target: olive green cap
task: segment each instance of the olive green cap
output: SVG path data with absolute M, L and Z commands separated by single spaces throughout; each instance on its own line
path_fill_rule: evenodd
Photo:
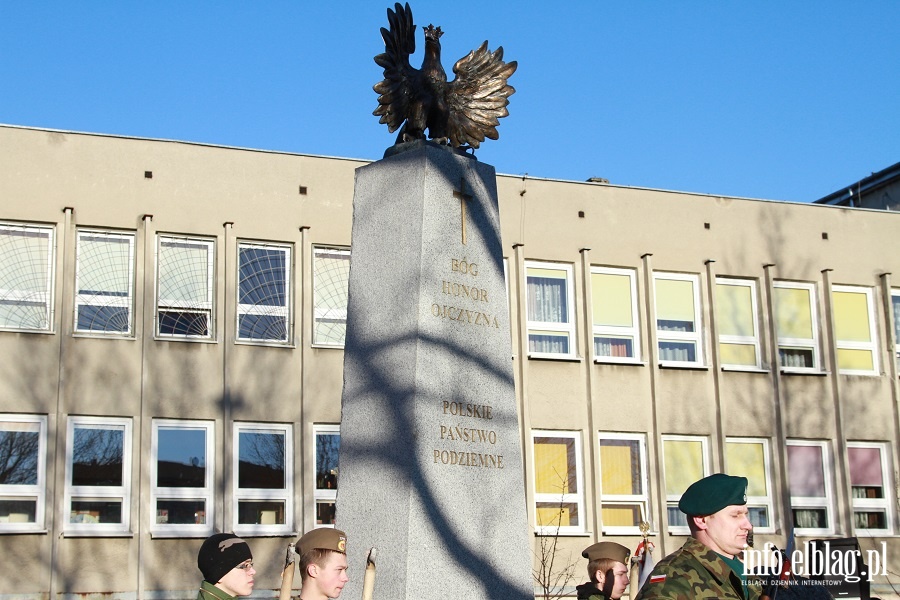
M 613 542 L 600 542 L 592 545 L 583 550 L 582 556 L 588 560 L 607 559 L 611 559 L 627 565 L 631 553 L 628 548 L 620 544 Z
M 722 473 L 717 473 L 704 478 L 691 484 L 681 497 L 678 507 L 684 513 L 689 516 L 704 516 L 713 514 L 728 506 L 737 505 L 744 505 L 748 502 L 746 492 L 749 480 L 745 477 L 733 476 Z
M 310 531 L 303 535 L 295 544 L 295 550 L 298 555 L 302 556 L 309 551 L 313 549 L 317 549 L 330 550 L 342 553 L 346 553 L 346 542 L 347 536 L 343 531 L 331 528 L 318 528 Z

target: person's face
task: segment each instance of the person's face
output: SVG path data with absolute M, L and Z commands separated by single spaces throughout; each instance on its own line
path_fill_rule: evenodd
M 348 565 L 346 555 L 338 552 L 331 552 L 326 559 L 323 566 L 311 565 L 315 569 L 313 573 L 316 586 L 320 592 L 329 598 L 338 598 L 344 586 L 349 579 L 347 572 Z
M 629 576 L 627 567 L 622 562 L 615 562 L 612 568 L 605 573 L 599 572 L 597 579 L 599 586 L 606 596 L 611 600 L 618 600 L 623 594 L 629 583 Z
M 252 560 L 248 560 L 233 568 L 215 585 L 231 596 L 246 596 L 251 594 L 254 583 L 254 576 L 256 572 L 252 564 Z
M 723 508 L 715 514 L 700 518 L 705 521 L 707 534 L 711 549 L 723 555 L 734 556 L 742 552 L 747 543 L 748 533 L 753 529 L 748 517 L 749 512 L 746 506 L 733 505 Z

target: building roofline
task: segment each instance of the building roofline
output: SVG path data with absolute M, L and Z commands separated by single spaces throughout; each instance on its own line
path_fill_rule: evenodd
M 156 142 L 241 151 L 280 155 L 330 159 L 366 163 L 372 163 L 373 159 L 366 159 L 314 154 L 277 150 L 270 150 L 213 143 L 189 141 L 164 138 L 157 138 L 129 135 L 89 132 L 41 127 L 16 125 L 12 124 L 0 123 L 0 128 L 15 129 L 67 134 L 140 141 Z
M 279 155 L 328 159 L 369 164 L 376 161 L 372 159 L 355 158 L 276 150 L 271 150 L 211 143 L 129 135 L 90 132 L 0 123 L 0 128 L 15 129 L 128 140 L 155 142 Z M 499 177 L 527 180 L 553 182 L 634 190 L 660 192 L 687 196 L 783 204 L 794 206 L 829 206 L 846 210 L 848 206 L 841 206 L 837 201 L 825 202 L 826 199 L 839 194 L 838 192 L 815 202 L 807 202 L 756 198 L 709 193 L 616 184 L 592 180 L 582 181 L 524 175 L 497 173 Z M 869 180 L 875 181 L 878 177 L 887 174 L 887 181 L 900 177 L 900 162 L 891 166 L 860 181 L 860 185 Z M 869 209 L 854 208 L 854 210 L 877 210 Z M 886 211 L 878 210 L 879 214 Z
M 880 187 L 891 183 L 900 180 L 900 161 L 880 171 L 875 172 L 864 178 L 813 202 L 816 204 L 839 205 L 846 205 L 851 206 L 855 195 L 858 200 L 864 194 L 866 194 Z

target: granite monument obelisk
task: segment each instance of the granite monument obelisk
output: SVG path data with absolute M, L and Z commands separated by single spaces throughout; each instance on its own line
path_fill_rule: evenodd
M 341 597 L 356 599 L 362 590 L 362 571 L 370 547 L 378 547 L 374 598 L 395 600 L 458 597 L 478 599 L 533 599 L 519 424 L 517 420 L 495 171 L 458 147 L 477 147 L 485 135 L 462 138 L 452 120 L 417 123 L 409 112 L 399 140 L 383 159 L 356 170 L 337 503 L 337 526 L 347 532 L 351 577 Z M 410 49 L 406 36 L 415 34 L 410 9 L 399 5 L 388 13 L 392 31 L 382 30 L 388 55 L 393 47 Z M 496 102 L 504 116 L 506 99 L 514 90 L 505 83 L 516 63 L 502 63 L 502 49 L 490 54 L 483 45 L 485 56 L 494 59 L 490 84 L 502 94 Z M 390 90 L 376 88 L 382 95 L 376 114 L 393 115 L 382 98 Z M 396 58 L 375 58 L 385 69 L 386 81 Z M 499 85 L 493 79 L 498 71 L 506 73 Z M 437 142 L 423 140 L 426 127 L 431 135 Z M 431 42 L 426 39 L 426 64 Z

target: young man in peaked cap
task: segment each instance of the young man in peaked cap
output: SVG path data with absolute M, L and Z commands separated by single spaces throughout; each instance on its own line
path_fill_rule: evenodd
M 300 600 L 325 600 L 331 598 L 338 598 L 349 578 L 347 574 L 346 535 L 343 531 L 330 528 L 320 528 L 309 531 L 300 538 L 295 545 L 295 550 L 299 557 L 299 567 L 301 575 L 301 582 Z
M 588 575 L 590 581 L 576 587 L 577 597 L 580 600 L 619 600 L 629 584 L 629 575 L 628 566 L 631 553 L 627 547 L 613 542 L 599 542 L 588 547 L 582 552 L 582 556 L 588 559 Z
M 250 548 L 246 542 L 232 533 L 219 533 L 211 536 L 204 541 L 198 553 L 197 565 L 204 577 L 198 596 L 198 600 L 231 600 L 236 597 L 250 595 L 254 584 L 255 570 L 253 566 Z
M 758 600 L 762 591 L 758 584 L 748 581 L 744 574 L 741 555 L 747 544 L 747 538 L 752 528 L 748 515 L 746 492 L 748 481 L 745 477 L 736 477 L 720 473 L 709 476 L 691 484 L 679 500 L 679 509 L 686 515 L 691 535 L 684 545 L 658 563 L 637 595 L 636 600 L 681 600 L 692 598 L 739 600 Z

